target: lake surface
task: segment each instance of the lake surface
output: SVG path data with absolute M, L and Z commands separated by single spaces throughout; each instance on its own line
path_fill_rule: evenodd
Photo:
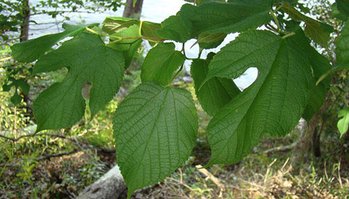
M 183 4 L 188 3 L 183 0 L 144 0 L 141 18 L 143 20 L 155 22 L 160 22 L 172 15 L 175 15 L 180 9 Z M 62 22 L 64 18 L 59 16 L 55 19 L 53 19 L 47 15 L 36 15 L 31 17 L 31 20 L 37 22 L 31 24 L 29 34 L 31 38 L 35 38 L 47 34 L 56 33 L 62 31 Z M 109 16 L 122 16 L 123 8 L 122 6 L 118 11 L 115 12 L 109 11 L 101 13 L 70 13 L 66 15 L 72 20 L 68 22 L 76 24 L 81 23 L 87 24 L 96 23 L 102 23 L 105 18 Z M 234 80 L 240 89 L 246 88 L 253 83 L 257 76 L 258 72 L 256 68 L 250 68 L 240 77 Z M 185 47 L 187 56 L 191 58 L 197 58 L 199 50 L 198 45 L 194 45 L 196 40 L 191 40 L 186 43 Z M 227 36 L 223 43 L 216 49 L 205 50 L 202 54 L 202 58 L 205 58 L 209 52 L 216 52 L 235 38 L 238 34 L 232 34 Z M 186 62 L 186 70 L 189 71 L 190 66 L 190 62 Z M 31 0 L 30 3 L 35 4 L 39 2 L 39 0 Z M 177 44 L 177 48 L 181 50 L 181 45 Z

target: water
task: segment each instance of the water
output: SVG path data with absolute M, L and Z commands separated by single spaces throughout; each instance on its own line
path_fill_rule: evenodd
M 144 0 L 144 3 L 141 18 L 143 20 L 155 22 L 160 22 L 172 15 L 175 15 L 180 8 L 185 2 L 184 0 L 171 0 L 167 1 L 159 0 Z M 45 34 L 55 33 L 63 30 L 62 29 L 61 25 L 64 18 L 60 16 L 53 20 L 50 16 L 43 14 L 39 15 L 31 16 L 31 20 L 37 23 L 31 23 L 30 28 L 30 37 L 33 38 L 41 36 Z M 102 23 L 105 18 L 109 16 L 122 16 L 123 6 L 115 12 L 111 11 L 107 11 L 102 13 L 84 13 L 84 11 L 77 13 L 71 13 L 65 14 L 72 20 L 68 23 L 83 23 L 87 24 L 96 23 Z M 40 0 L 32 0 L 29 2 L 33 5 L 37 4 Z
M 179 11 L 181 6 L 186 3 L 188 3 L 183 0 L 144 0 L 141 18 L 142 20 L 156 22 L 160 23 L 162 21 L 172 15 L 174 15 Z M 30 38 L 35 38 L 43 35 L 48 34 L 56 33 L 62 31 L 62 21 L 64 21 L 63 17 L 59 16 L 55 19 L 53 19 L 47 15 L 36 15 L 31 17 L 31 20 L 37 23 L 31 23 L 30 28 L 29 34 Z M 111 16 L 122 16 L 123 6 L 116 12 L 109 11 L 101 13 L 73 13 L 65 14 L 72 20 L 68 22 L 76 24 L 81 23 L 87 24 L 96 23 L 102 23 L 105 18 Z M 242 75 L 238 78 L 233 80 L 241 90 L 246 88 L 254 82 L 257 77 L 258 71 L 256 68 L 250 68 Z M 186 53 L 189 58 L 197 58 L 199 51 L 199 45 L 194 45 L 196 41 L 195 40 L 191 40 L 186 43 L 185 47 Z M 202 54 L 202 58 L 206 57 L 208 53 L 213 52 L 217 52 L 224 46 L 234 39 L 238 34 L 230 34 L 224 41 L 220 46 L 215 49 L 204 50 Z M 187 72 L 189 71 L 190 65 L 190 60 L 185 64 Z M 39 0 L 31 0 L 30 3 L 35 4 L 39 2 Z M 177 50 L 181 49 L 181 44 L 177 44 Z

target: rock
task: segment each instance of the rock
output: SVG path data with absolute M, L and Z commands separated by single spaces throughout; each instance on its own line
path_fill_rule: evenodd
M 126 195 L 126 186 L 118 166 L 116 165 L 103 176 L 98 180 L 81 192 L 77 198 L 78 199 L 115 199 L 124 198 Z

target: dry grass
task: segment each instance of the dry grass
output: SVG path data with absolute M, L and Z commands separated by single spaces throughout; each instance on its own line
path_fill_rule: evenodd
M 318 176 L 315 171 L 301 170 L 295 173 L 293 167 L 288 159 L 282 163 L 280 160 L 274 159 L 270 164 L 265 167 L 256 163 L 252 169 L 250 164 L 255 161 L 254 157 L 248 157 L 247 160 L 232 168 L 227 167 L 215 166 L 203 173 L 198 167 L 194 168 L 189 166 L 179 170 L 174 174 L 163 182 L 153 187 L 139 192 L 134 195 L 134 198 L 196 198 L 200 199 L 221 198 L 315 198 L 346 198 L 349 194 L 349 180 L 348 176 L 341 176 L 341 170 L 332 168 L 334 172 L 330 175 Z
M 299 164 L 291 162 L 292 150 L 288 152 L 283 151 L 281 152 L 275 151 L 270 155 L 263 152 L 271 147 L 289 144 L 290 140 L 294 140 L 294 134 L 290 136 L 273 140 L 268 139 L 255 148 L 255 152 L 251 154 L 238 164 L 229 166 L 224 166 L 216 165 L 210 168 L 205 169 L 199 166 L 194 165 L 201 161 L 192 157 L 183 168 L 178 169 L 176 173 L 169 177 L 162 183 L 134 194 L 133 198 L 189 198 L 201 199 L 230 198 L 295 198 L 349 198 L 349 169 L 345 162 L 339 157 L 334 158 L 324 157 L 322 159 L 314 160 Z

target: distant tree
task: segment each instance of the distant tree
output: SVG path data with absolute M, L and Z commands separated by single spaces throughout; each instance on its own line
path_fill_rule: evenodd
M 19 37 L 20 41 L 28 40 L 29 33 L 29 26 L 30 22 L 36 23 L 35 21 L 31 21 L 30 18 L 31 16 L 41 14 L 46 14 L 55 19 L 58 16 L 63 16 L 67 21 L 70 18 L 65 14 L 73 12 L 100 12 L 108 10 L 112 10 L 115 11 L 122 5 L 121 0 L 53 0 L 47 1 L 41 0 L 37 3 L 33 4 L 28 0 L 12 1 L 14 0 L 0 0 L 0 34 L 3 42 L 5 42 L 9 39 L 8 32 L 15 32 L 19 33 Z
M 124 12 L 123 13 L 123 17 L 129 17 L 133 18 L 140 19 L 144 0 L 127 0 L 125 6 Z

